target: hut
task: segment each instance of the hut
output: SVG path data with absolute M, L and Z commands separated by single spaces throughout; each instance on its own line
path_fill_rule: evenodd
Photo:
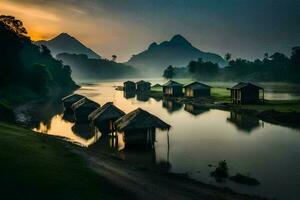
M 160 119 L 159 118 L 140 108 L 139 108 L 125 115 L 119 119 L 115 122 L 115 126 L 116 130 L 120 132 L 124 132 L 125 144 L 125 148 L 136 147 L 149 147 L 153 148 L 155 140 L 155 132 L 156 128 L 163 130 L 168 130 L 171 126 Z
M 73 104 L 86 97 L 83 96 L 78 94 L 72 94 L 70 95 L 69 95 L 63 98 L 62 99 L 63 104 L 64 108 L 64 112 L 67 113 L 71 113 L 73 112 L 72 107 Z
M 185 96 L 188 97 L 209 97 L 211 93 L 211 87 L 205 84 L 198 82 L 194 82 L 184 86 L 185 92 Z
M 123 90 L 126 91 L 130 91 L 135 92 L 136 90 L 136 86 L 135 82 L 131 81 L 127 81 L 123 83 Z
M 183 85 L 177 82 L 171 80 L 169 81 L 163 85 L 163 95 L 168 96 L 177 97 L 182 95 L 183 93 L 182 94 L 183 89 Z
M 113 131 L 113 123 L 118 119 L 125 115 L 125 113 L 114 105 L 113 104 L 112 102 L 105 103 L 102 107 L 98 108 L 89 115 L 89 120 L 96 126 L 97 126 L 102 133 L 108 133 Z
M 141 80 L 142 81 L 138 81 L 136 84 L 136 91 L 142 93 L 142 92 L 146 92 L 151 90 L 151 84 L 152 83 L 148 82 Z
M 89 98 L 84 98 L 73 104 L 72 107 L 73 110 L 76 123 L 84 123 L 88 122 L 88 116 L 95 110 L 101 106 L 97 103 L 93 101 L 88 99 Z
M 237 104 L 257 104 L 264 101 L 264 90 L 263 88 L 258 86 L 251 83 L 247 83 L 241 82 L 231 88 L 227 88 L 231 91 L 231 95 L 232 103 Z M 262 99 L 260 99 L 260 91 L 262 91 Z

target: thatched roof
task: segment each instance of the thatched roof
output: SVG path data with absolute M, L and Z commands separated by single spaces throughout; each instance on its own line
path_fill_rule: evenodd
M 137 109 L 125 115 L 119 119 L 115 122 L 116 129 L 120 131 L 125 131 L 137 129 L 154 128 L 159 128 L 163 130 L 169 129 L 171 126 L 163 121 L 159 118 L 140 108 Z
M 198 82 L 192 82 L 192 83 L 185 85 L 184 88 L 199 89 L 209 89 L 212 87 L 205 84 Z
M 151 83 L 143 80 L 141 80 L 135 83 L 138 85 L 145 84 L 147 84 L 151 85 Z
M 112 102 L 105 103 L 102 107 L 97 109 L 90 114 L 88 118 L 93 121 L 95 120 L 100 121 L 108 120 L 113 119 L 117 119 L 125 115 L 125 113 L 121 110 L 115 106 L 114 106 Z
M 229 89 L 237 90 L 241 89 L 245 87 L 249 87 L 249 86 L 254 88 L 263 89 L 262 87 L 255 85 L 251 83 L 249 83 L 241 82 L 237 84 L 231 88 Z
M 70 95 L 69 95 L 63 98 L 62 99 L 63 102 L 74 102 L 74 103 L 86 97 L 83 96 L 78 94 L 72 94 Z
M 169 80 L 167 83 L 163 84 L 163 87 L 169 87 L 180 86 L 184 86 L 182 84 L 172 80 Z
M 156 84 L 151 87 L 155 88 L 158 87 L 162 87 L 162 85 L 158 84 Z
M 72 109 L 75 110 L 80 107 L 83 108 L 93 108 L 95 109 L 101 106 L 97 103 L 87 98 L 83 98 L 72 105 Z

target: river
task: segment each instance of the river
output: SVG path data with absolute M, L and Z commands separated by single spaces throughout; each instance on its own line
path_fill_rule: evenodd
M 62 136 L 73 142 L 96 151 L 105 151 L 141 167 L 156 167 L 176 173 L 184 173 L 194 179 L 207 183 L 231 188 L 237 192 L 280 199 L 289 199 L 293 200 L 300 199 L 300 131 L 264 122 L 254 117 L 213 109 L 194 108 L 190 105 L 185 105 L 140 97 L 125 98 L 122 91 L 115 90 L 115 86 L 122 85 L 121 81 L 107 81 L 88 84 L 84 84 L 76 93 L 84 95 L 102 105 L 107 102 L 112 102 L 126 113 L 140 107 L 161 118 L 172 126 L 169 132 L 169 146 L 167 140 L 167 132 L 161 131 L 156 132 L 155 149 L 147 151 L 125 151 L 122 134 L 117 139 L 102 137 L 101 133 L 92 131 L 88 126 L 78 127 L 63 118 L 63 109 L 61 103 L 56 101 L 45 104 L 42 108 L 35 112 L 31 125 L 32 129 L 41 133 Z M 259 180 L 261 184 L 257 186 L 247 186 L 238 184 L 228 180 L 220 183 L 210 176 L 210 172 L 214 169 L 208 165 L 215 165 L 222 160 L 226 160 L 229 168 L 229 173 L 233 175 L 240 173 L 254 177 Z M 287 93 L 275 93 L 271 90 L 266 92 L 266 98 L 283 99 L 296 99 L 300 95 Z

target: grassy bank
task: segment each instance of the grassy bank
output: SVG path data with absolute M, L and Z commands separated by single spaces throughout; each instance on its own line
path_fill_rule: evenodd
M 6 196 L 10 199 L 94 199 L 124 199 L 124 197 L 132 197 L 120 189 L 113 186 L 108 182 L 90 170 L 82 160 L 74 154 L 70 152 L 66 146 L 66 142 L 60 140 L 52 137 L 39 134 L 33 132 L 7 123 L 0 122 L 0 184 L 2 196 Z

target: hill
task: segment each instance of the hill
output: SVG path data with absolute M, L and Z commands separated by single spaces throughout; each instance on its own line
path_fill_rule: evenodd
M 225 65 L 224 59 L 220 56 L 216 54 L 202 51 L 196 48 L 188 41 L 184 37 L 180 35 L 175 35 L 171 40 L 162 42 L 163 43 L 158 44 L 154 42 L 148 48 L 148 49 L 136 55 L 133 55 L 129 61 L 126 64 L 140 68 L 149 71 L 157 72 L 161 74 L 166 67 L 170 65 L 177 67 L 187 66 L 188 63 L 192 60 L 196 60 L 201 57 L 203 61 L 210 61 L 214 63 L 217 63 L 222 66 Z
M 114 78 L 131 77 L 135 75 L 137 75 L 137 69 L 134 68 L 130 66 L 105 59 L 92 59 L 87 57 L 87 55 L 81 54 L 74 54 L 62 53 L 57 55 L 57 59 L 61 60 L 66 64 L 70 66 L 72 71 L 72 77 L 76 79 L 107 79 Z
M 89 48 L 87 47 L 78 40 L 75 38 L 66 33 L 61 33 L 61 34 L 52 39 L 48 41 L 43 40 L 34 42 L 38 45 L 44 45 L 48 47 L 51 51 L 53 55 L 54 56 L 55 56 L 61 53 L 80 54 L 85 54 L 90 58 L 95 58 L 97 59 L 102 58 L 99 55 Z

